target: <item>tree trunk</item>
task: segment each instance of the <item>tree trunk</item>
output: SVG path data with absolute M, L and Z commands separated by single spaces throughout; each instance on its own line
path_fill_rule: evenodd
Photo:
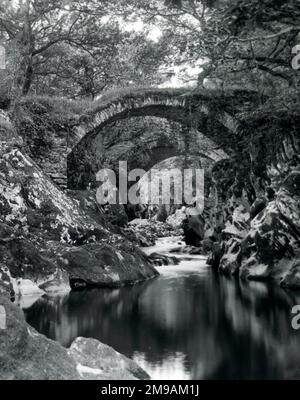
M 34 46 L 32 32 L 32 28 L 30 18 L 30 0 L 26 0 L 26 3 L 24 4 L 25 10 L 25 17 L 23 29 L 23 37 L 22 39 L 25 50 L 26 48 L 25 64 L 25 68 L 23 84 L 22 89 L 22 95 L 27 95 L 30 89 L 32 82 L 33 76 L 32 53 L 34 49 Z
M 27 95 L 30 89 L 32 82 L 33 74 L 33 70 L 31 61 L 30 61 L 26 68 L 24 76 L 24 80 L 22 88 L 22 95 Z

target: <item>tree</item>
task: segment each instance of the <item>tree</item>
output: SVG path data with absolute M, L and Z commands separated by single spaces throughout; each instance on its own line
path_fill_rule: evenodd
M 18 54 L 16 77 L 12 80 L 15 88 L 25 95 L 30 92 L 63 95 L 74 98 L 79 97 L 95 97 L 105 88 L 112 87 L 114 82 L 132 81 L 144 79 L 151 75 L 146 70 L 153 72 L 157 69 L 167 47 L 159 44 L 154 48 L 142 33 L 134 34 L 122 29 L 120 20 L 124 17 L 124 12 L 115 9 L 114 2 L 91 0 L 19 0 L 13 3 L 5 0 L 0 6 L 0 31 L 1 39 L 6 41 L 6 49 L 14 49 L 13 58 Z
M 21 60 L 20 63 L 20 74 L 18 82 L 20 85 L 23 96 L 28 93 L 34 80 L 35 75 L 41 65 L 55 56 L 55 48 L 63 43 L 88 52 L 95 48 L 100 48 L 101 44 L 100 37 L 91 27 L 95 26 L 99 26 L 99 20 L 105 13 L 106 1 L 98 2 L 94 0 L 79 1 L 51 0 L 20 0 L 13 3 L 5 0 L 0 9 L 0 32 L 3 38 L 7 39 L 8 46 L 13 45 L 18 48 Z
M 299 78 L 295 71 L 291 68 L 292 48 L 299 40 L 300 26 L 299 22 L 300 12 L 300 4 L 295 0 L 250 0 L 213 0 L 209 1 L 185 0 L 178 1 L 172 0 L 144 0 L 137 2 L 133 0 L 130 7 L 137 7 L 139 16 L 149 23 L 159 24 L 162 30 L 169 36 L 168 40 L 173 49 L 172 62 L 176 65 L 201 61 L 203 68 L 199 76 L 198 83 L 201 87 L 207 78 L 213 79 L 226 84 L 232 84 L 258 88 L 267 80 L 275 89 L 282 86 L 294 86 Z

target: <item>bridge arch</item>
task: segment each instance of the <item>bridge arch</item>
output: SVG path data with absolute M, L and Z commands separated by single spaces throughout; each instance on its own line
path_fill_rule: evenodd
M 68 166 L 68 188 L 76 188 L 74 176 L 75 171 L 78 166 L 76 159 L 80 159 L 80 152 L 90 147 L 96 140 L 99 147 L 103 145 L 107 127 L 116 122 L 133 118 L 146 117 L 153 117 L 160 118 L 180 124 L 185 132 L 191 129 L 202 132 L 219 147 L 230 153 L 239 133 L 239 123 L 232 115 L 223 109 L 219 108 L 212 92 L 195 93 L 180 89 L 175 90 L 150 88 L 151 89 L 138 89 L 126 91 L 119 95 L 101 99 L 80 118 L 80 123 L 77 132 L 77 143 L 69 145 Z M 160 147 L 160 151 L 166 151 L 166 158 L 177 155 L 175 143 L 166 143 Z M 124 139 L 120 131 L 120 136 L 116 139 L 116 143 L 122 143 Z M 155 162 L 161 161 L 156 157 Z M 152 166 L 147 164 L 147 168 Z

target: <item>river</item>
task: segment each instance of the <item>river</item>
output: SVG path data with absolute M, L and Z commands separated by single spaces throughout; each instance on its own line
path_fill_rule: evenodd
M 117 289 L 95 289 L 54 297 L 44 296 L 28 307 L 24 303 L 24 310 L 28 323 L 47 336 L 68 347 L 77 336 L 92 337 L 98 339 L 138 362 L 149 374 L 153 379 L 267 379 L 300 378 L 300 331 L 294 330 L 291 325 L 291 309 L 294 304 L 300 304 L 300 293 L 288 292 L 274 285 L 257 282 L 244 283 L 218 275 L 208 267 L 203 256 L 175 255 L 181 259 L 179 265 L 162 266 L 158 268 L 161 275 L 157 278 L 134 286 Z M 170 250 L 178 245 L 178 238 L 164 238 L 159 240 L 154 247 L 145 250 L 149 253 L 155 250 L 168 255 Z

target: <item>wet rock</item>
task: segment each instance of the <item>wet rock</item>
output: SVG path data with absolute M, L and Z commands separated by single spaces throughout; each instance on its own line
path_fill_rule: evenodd
M 156 237 L 155 236 L 150 234 L 150 233 L 136 231 L 136 230 L 133 231 L 132 229 L 128 229 L 124 231 L 126 236 L 130 241 L 136 242 L 139 246 L 143 247 L 147 247 L 155 245 L 155 241 Z
M 149 375 L 134 362 L 116 351 L 111 347 L 100 342 L 94 339 L 90 339 L 79 337 L 72 344 L 68 351 L 69 356 L 76 362 L 76 367 L 81 377 L 81 378 L 93 380 L 123 380 L 140 379 L 145 380 L 150 379 Z
M 156 217 L 157 221 L 162 222 L 166 222 L 168 215 L 166 208 L 163 204 L 162 206 L 159 206 L 159 209 Z
M 206 238 L 202 240 L 201 245 L 201 254 L 208 255 L 206 254 L 210 254 L 213 249 L 214 243 L 214 241 L 213 240 L 209 238 Z
M 218 243 L 214 243 L 211 253 L 208 258 L 206 262 L 208 266 L 209 265 L 213 267 L 211 268 L 218 269 L 220 264 L 220 260 L 223 254 L 223 251 L 221 245 Z
M 58 380 L 113 379 L 149 379 L 148 375 L 134 362 L 107 346 L 96 340 L 79 338 L 74 341 L 69 350 L 40 334 L 26 323 L 22 310 L 13 304 L 10 300 L 7 288 L 0 279 L 0 380 Z
M 6 320 L 5 329 L 0 329 L 0 378 L 3 380 L 27 380 L 34 379 L 38 380 L 53 379 L 66 379 L 71 380 L 80 379 L 80 376 L 76 369 L 76 362 L 67 354 L 67 350 L 56 343 L 39 334 L 25 322 L 24 316 L 22 310 L 12 304 L 10 300 L 2 293 L 0 296 L 0 305 L 4 307 Z
M 171 265 L 175 265 L 179 264 L 179 262 L 178 258 L 161 254 L 154 252 L 148 256 L 148 259 L 150 263 L 156 266 Z
M 147 257 L 136 247 L 129 244 L 125 244 L 114 246 L 105 243 L 103 244 L 90 244 L 70 249 L 61 255 L 61 266 L 68 272 L 72 289 L 81 289 L 85 287 L 117 287 L 127 284 L 131 284 L 155 277 L 158 273 L 148 262 Z
M 140 245 L 144 247 L 154 245 L 157 238 L 171 236 L 178 236 L 182 234 L 182 230 L 174 227 L 167 223 L 160 222 L 154 219 L 142 219 L 138 218 L 129 222 L 128 229 L 125 229 L 125 232 L 133 234 Z
M 224 243 L 223 252 L 222 256 L 220 257 L 219 264 L 219 271 L 225 274 L 230 275 L 234 275 L 238 273 L 240 268 L 241 248 L 241 239 L 234 237 L 232 237 Z
M 293 266 L 300 248 L 300 197 L 299 192 L 300 172 L 294 172 L 287 177 L 275 200 L 270 202 L 266 208 L 251 221 L 251 228 L 243 243 L 243 251 L 240 272 L 240 276 L 244 278 L 255 279 L 282 279 Z M 290 276 L 297 276 L 293 272 Z M 285 282 L 289 282 L 289 277 Z
M 281 286 L 294 289 L 300 289 L 300 261 L 299 256 L 293 263 L 290 270 L 284 277 L 281 282 Z
M 227 222 L 225 228 L 222 232 L 223 246 L 223 253 L 220 259 L 219 266 L 219 271 L 229 275 L 236 275 L 239 271 L 241 261 L 242 241 L 246 237 L 249 227 L 250 219 L 250 215 L 245 207 L 241 203 L 234 211 L 231 220 Z
M 255 201 L 252 205 L 250 211 L 250 215 L 252 219 L 257 215 L 265 208 L 267 203 L 266 200 L 267 199 L 259 198 L 255 200 Z
M 203 248 L 187 245 L 182 245 L 184 246 L 179 246 L 175 248 L 170 250 L 170 253 L 177 253 L 194 255 L 198 255 L 203 254 L 202 249 Z
M 48 294 L 57 294 L 66 293 L 70 291 L 69 274 L 63 269 L 59 269 L 58 267 L 54 273 L 54 274 L 50 275 L 46 281 L 42 283 L 39 284 L 39 288 Z
M 186 218 L 182 221 L 182 225 L 183 233 L 184 240 L 187 245 L 199 247 L 200 246 L 200 242 L 203 240 L 204 236 L 204 229 L 205 223 L 204 219 L 202 215 L 190 215 L 187 211 L 187 215 Z

